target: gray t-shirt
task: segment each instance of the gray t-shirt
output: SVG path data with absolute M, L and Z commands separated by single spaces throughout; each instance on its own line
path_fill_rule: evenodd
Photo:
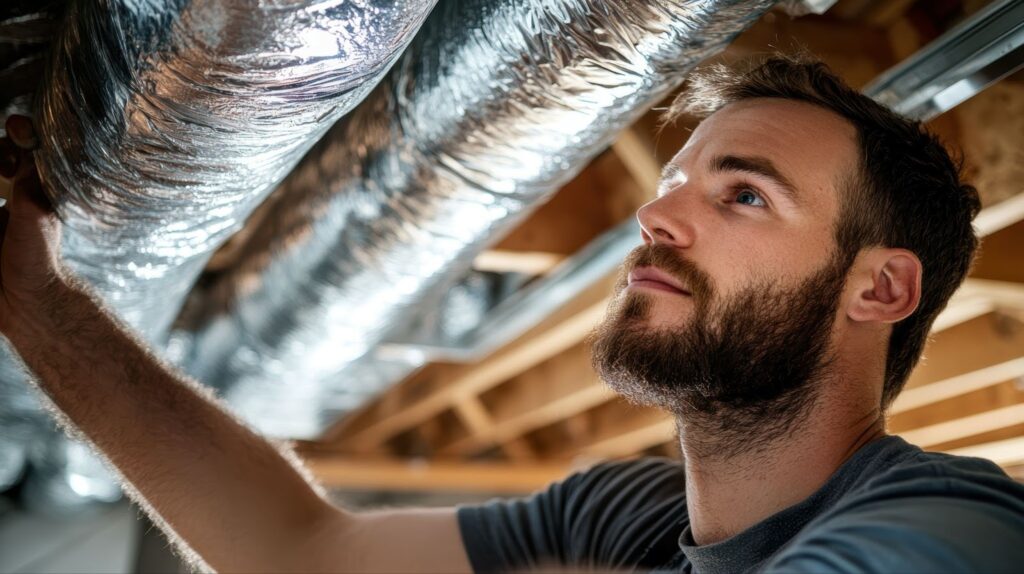
M 566 566 L 597 569 L 652 570 L 708 574 L 756 571 L 781 572 L 1024 572 L 1024 486 L 1015 482 L 988 460 L 926 452 L 896 436 L 888 436 L 866 445 L 846 461 L 814 494 L 722 542 L 697 547 L 689 530 L 682 465 L 667 459 L 606 463 L 573 475 L 528 498 L 459 507 L 458 517 L 464 544 L 475 572 L 495 572 Z

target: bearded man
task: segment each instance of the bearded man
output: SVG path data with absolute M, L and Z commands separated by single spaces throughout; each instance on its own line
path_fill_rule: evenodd
M 930 326 L 968 272 L 977 243 L 971 224 L 980 202 L 942 145 L 916 122 L 906 120 L 851 89 L 819 63 L 773 57 L 741 74 L 718 67 L 696 79 L 672 111 L 706 117 L 665 170 L 657 199 L 638 211 L 645 244 L 628 257 L 608 317 L 592 337 L 595 367 L 611 386 L 632 401 L 664 408 L 677 416 L 683 463 L 657 459 L 599 464 L 528 498 L 452 509 L 352 513 L 329 504 L 287 454 L 236 421 L 208 393 L 154 357 L 59 263 L 59 225 L 48 207 L 27 153 L 7 153 L 2 169 L 16 181 L 0 256 L 0 327 L 59 410 L 58 417 L 93 443 L 121 473 L 134 496 L 194 563 L 225 571 L 518 571 L 536 568 L 656 569 L 687 572 L 856 572 L 1016 571 L 1024 561 L 1024 489 L 988 460 L 929 453 L 885 433 L 885 415 L 921 355 Z M 15 119 L 7 127 L 14 142 L 30 148 L 30 125 Z

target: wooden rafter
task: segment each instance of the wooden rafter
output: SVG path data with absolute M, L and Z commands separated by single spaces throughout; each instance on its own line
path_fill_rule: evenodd
M 561 463 L 485 463 L 450 461 L 405 460 L 362 457 L 357 458 L 331 453 L 302 453 L 302 458 L 320 484 L 329 488 L 360 490 L 481 492 L 499 494 L 520 494 L 535 491 L 555 480 L 563 478 L 570 470 L 569 464 Z
M 1024 376 L 1024 356 L 938 381 L 905 390 L 896 400 L 890 410 L 890 414 L 897 414 L 922 407 L 978 390 L 993 386 L 999 383 Z M 1024 355 L 1024 349 L 1020 352 Z
M 980 237 L 988 236 L 1024 220 L 1024 191 L 984 209 L 975 217 L 974 225 Z
M 1024 402 L 999 408 L 985 412 L 906 431 L 901 434 L 907 441 L 926 449 L 948 442 L 1024 423 Z
M 933 326 L 933 332 L 938 332 L 986 314 L 1004 308 L 1024 310 L 1024 284 L 975 278 L 969 278 L 961 286 L 951 299 L 948 305 L 937 318 Z
M 445 372 L 447 382 L 432 392 L 407 403 L 399 401 L 385 412 L 377 412 L 371 421 L 362 428 L 349 427 L 340 429 L 338 443 L 343 447 L 354 451 L 369 452 L 376 450 L 388 439 L 419 424 L 469 397 L 475 396 L 509 379 L 581 342 L 600 320 L 606 310 L 611 278 L 599 283 L 543 324 L 534 329 L 532 334 L 510 345 L 476 365 L 454 365 Z M 386 397 L 379 404 L 389 404 Z
M 483 432 L 477 432 L 442 447 L 437 453 L 442 456 L 469 455 L 482 451 L 489 447 L 506 443 L 524 435 L 536 429 L 588 410 L 613 398 L 615 394 L 597 378 L 590 367 L 589 350 L 585 345 L 579 345 L 562 355 L 547 368 L 543 364 L 503 384 L 492 392 L 493 396 L 484 396 L 495 424 Z
M 1006 466 L 1019 464 L 1024 462 L 1024 435 L 1012 438 L 960 448 L 947 451 L 951 454 L 962 456 L 969 456 L 985 458 L 991 460 L 997 464 Z
M 556 253 L 536 251 L 519 251 L 492 249 L 481 252 L 474 260 L 473 268 L 480 271 L 503 272 L 513 272 L 531 275 L 541 275 L 545 274 L 555 267 L 565 259 L 565 255 Z
M 938 333 L 925 350 L 924 357 L 907 382 L 908 390 L 972 373 L 1021 357 L 1024 353 L 1024 324 L 1012 317 L 996 312 L 976 318 Z
M 571 424 L 565 429 L 561 429 L 551 437 L 542 441 L 541 451 L 547 458 L 565 458 L 586 457 L 611 458 L 633 455 L 672 439 L 675 432 L 675 423 L 672 417 L 660 409 L 630 406 L 620 399 L 600 405 L 576 418 L 576 424 Z M 549 434 L 556 429 L 546 429 Z

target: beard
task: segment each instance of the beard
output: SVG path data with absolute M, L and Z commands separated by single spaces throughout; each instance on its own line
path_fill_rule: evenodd
M 667 245 L 655 244 L 636 248 L 625 261 L 607 317 L 591 336 L 594 367 L 608 385 L 633 403 L 666 409 L 676 415 L 682 433 L 688 428 L 701 429 L 692 437 L 686 437 L 687 447 L 706 451 L 707 456 L 728 456 L 760 449 L 790 434 L 812 406 L 835 358 L 829 342 L 840 296 L 851 261 L 835 254 L 823 267 L 793 286 L 783 287 L 764 279 L 752 282 L 727 299 L 717 294 L 708 275 Z M 688 286 L 693 305 L 691 316 L 677 327 L 652 328 L 648 325 L 656 294 L 624 291 L 629 270 L 652 265 L 674 276 Z

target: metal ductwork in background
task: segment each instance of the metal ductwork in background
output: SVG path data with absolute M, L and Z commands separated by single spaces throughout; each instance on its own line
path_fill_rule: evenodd
M 292 437 L 313 437 L 338 416 L 395 381 L 417 361 L 383 360 L 371 354 L 378 342 L 436 310 L 438 295 L 467 270 L 474 256 L 572 177 L 625 127 L 682 82 L 688 69 L 723 48 L 773 4 L 769 1 L 595 0 L 454 0 L 441 3 L 395 68 L 360 107 L 329 133 L 254 217 L 255 228 L 239 249 L 240 259 L 206 294 L 196 294 L 193 314 L 203 319 L 183 360 L 201 380 L 220 389 L 251 423 L 265 432 Z M 218 307 L 228 311 L 209 319 Z
M 902 114 L 924 121 L 929 120 L 953 108 L 1003 78 L 1024 67 L 1024 4 L 1018 0 L 996 0 L 903 62 L 884 73 L 865 88 L 865 92 L 876 100 Z
M 159 347 L 184 298 L 214 250 L 242 226 L 247 217 L 333 123 L 365 97 L 400 55 L 432 8 L 435 0 L 386 0 L 257 2 L 249 0 L 170 0 L 146 2 L 127 0 L 73 0 L 46 5 L 63 14 L 49 48 L 49 59 L 34 106 L 42 144 L 36 159 L 64 225 L 64 259 L 131 325 Z M 0 441 L 46 437 L 54 425 L 25 383 L 15 358 L 0 358 Z M 22 83 L 27 81 L 23 42 L 10 42 Z M 35 22 L 33 14 L 11 15 L 0 31 L 19 30 L 18 22 Z M 7 111 L 24 106 L 24 94 L 11 94 L 4 103 Z M 32 66 L 39 60 L 41 37 L 32 35 Z

